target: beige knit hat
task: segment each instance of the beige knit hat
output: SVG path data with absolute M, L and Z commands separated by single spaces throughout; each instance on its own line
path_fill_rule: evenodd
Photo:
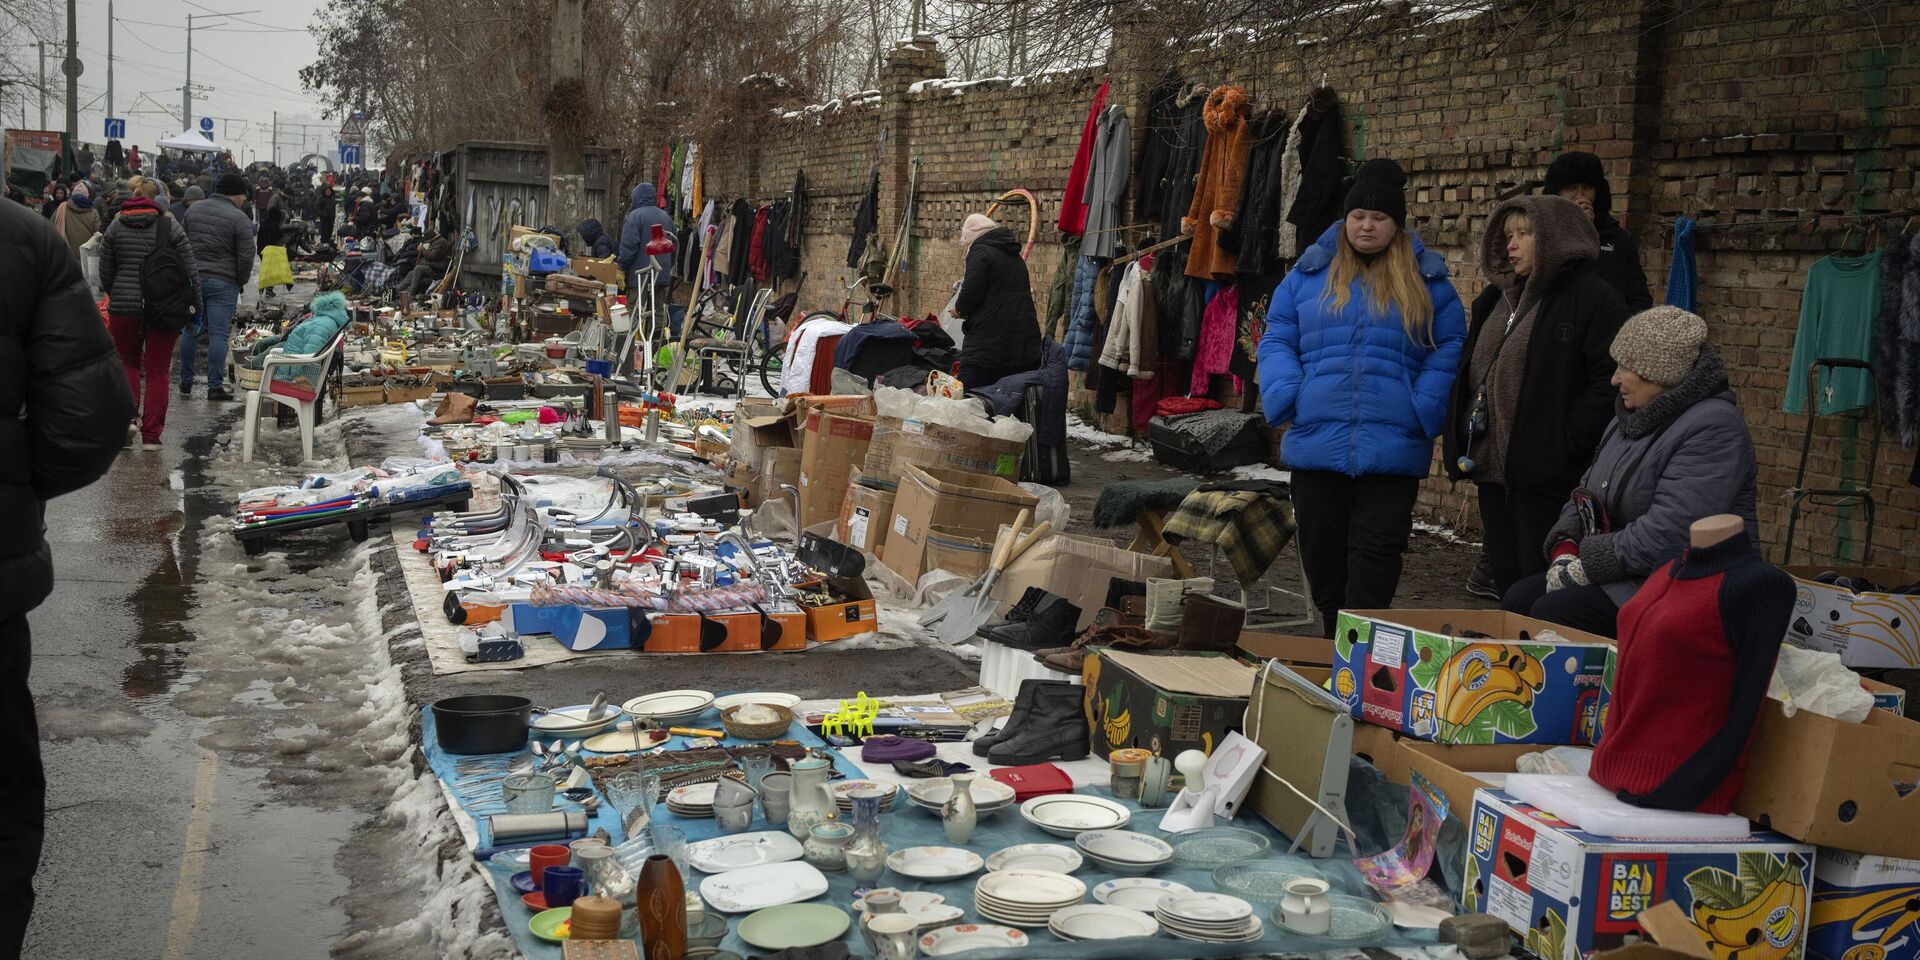
M 999 226 L 994 220 L 982 214 L 974 213 L 967 216 L 961 229 L 959 238 L 963 245 L 970 247 L 975 240 Z
M 1650 308 L 1631 317 L 1624 323 L 1612 343 L 1610 353 L 1619 365 L 1648 381 L 1670 387 L 1681 383 L 1692 369 L 1707 336 L 1707 324 L 1700 316 L 1673 306 L 1662 305 Z

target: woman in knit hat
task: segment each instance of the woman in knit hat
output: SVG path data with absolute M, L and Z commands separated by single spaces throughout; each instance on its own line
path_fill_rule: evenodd
M 90 187 L 85 180 L 74 184 L 67 200 L 55 211 L 54 226 L 62 235 L 77 257 L 80 253 L 80 249 L 99 232 L 100 216 L 94 205 Z
M 1624 302 L 1595 270 L 1599 244 L 1594 224 L 1574 202 L 1555 196 L 1520 196 L 1502 203 L 1495 211 L 1482 245 L 1482 265 L 1488 284 L 1476 300 L 1446 430 L 1443 461 L 1451 478 L 1472 480 L 1477 486 L 1485 554 L 1492 568 L 1495 589 L 1502 595 L 1518 580 L 1546 569 L 1540 546 L 1593 455 L 1612 415 L 1614 362 L 1607 351 L 1627 313 Z
M 967 388 L 987 387 L 1005 377 L 1034 370 L 1042 363 L 1041 341 L 1026 262 L 1021 256 L 1021 243 L 1012 231 L 981 214 L 968 215 L 958 237 L 966 252 L 965 271 L 954 305 L 954 314 L 964 319 L 958 377 Z
M 1466 332 L 1463 309 L 1441 259 L 1406 228 L 1405 174 L 1393 160 L 1374 159 L 1361 166 L 1345 202 L 1346 214 L 1307 249 L 1274 293 L 1257 355 L 1262 407 L 1271 425 L 1291 424 L 1282 440 L 1281 457 L 1289 468 L 1304 570 L 1327 637 L 1341 608 L 1377 609 L 1392 606 L 1409 537 L 1419 484 L 1430 472 L 1433 440 L 1441 431 Z
M 1752 439 L 1729 385 L 1721 356 L 1707 341 L 1707 326 L 1702 318 L 1673 306 L 1658 306 L 1631 317 L 1614 338 L 1609 352 L 1618 365 L 1611 382 L 1617 391 L 1614 416 L 1599 451 L 1543 545 L 1550 564 L 1547 572 L 1522 579 L 1504 596 L 1505 609 L 1613 638 L 1617 613 L 1650 573 L 1687 549 L 1691 524 L 1709 515 L 1732 514 L 1745 519 L 1749 537 L 1758 542 L 1756 464 Z

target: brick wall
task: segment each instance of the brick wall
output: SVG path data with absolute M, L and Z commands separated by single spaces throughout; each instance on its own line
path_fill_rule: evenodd
M 1297 109 L 1321 75 L 1341 93 L 1351 157 L 1391 156 L 1408 168 L 1412 225 L 1446 258 L 1465 300 L 1481 290 L 1477 248 L 1495 198 L 1537 181 L 1556 152 L 1588 148 L 1606 159 L 1615 187 L 1615 213 L 1637 235 L 1657 299 L 1665 289 L 1671 218 L 1686 215 L 1704 224 L 1874 214 L 1920 207 L 1911 173 L 1920 155 L 1920 4 L 1814 5 L 1776 0 L 1625 0 L 1566 6 L 1567 15 L 1516 20 L 1506 10 L 1398 33 L 1383 23 L 1361 44 L 1302 43 L 1281 55 L 1221 43 L 1182 53 L 1133 23 L 1116 20 L 1109 69 L 976 84 L 924 82 L 946 71 L 938 50 L 909 45 L 896 52 L 877 94 L 770 119 L 756 150 L 709 161 L 708 193 L 768 199 L 785 191 L 796 166 L 806 168 L 814 202 L 807 237 L 802 309 L 838 307 L 850 272 L 844 267 L 852 210 L 871 162 L 883 172 L 882 233 L 891 238 L 913 158 L 918 156 L 921 207 L 892 310 L 914 315 L 937 310 L 960 273 L 959 221 L 1010 187 L 1031 188 L 1043 202 L 1040 241 L 1030 260 L 1036 302 L 1041 308 L 1059 256 L 1053 217 L 1093 91 L 1107 77 L 1141 132 L 1150 82 L 1173 61 L 1192 81 L 1243 84 L 1259 108 Z M 1760 452 L 1762 532 L 1777 558 L 1803 422 L 1779 412 L 1807 268 L 1842 245 L 1850 223 L 1839 219 L 1702 229 L 1697 240 L 1701 307 L 1727 357 Z M 1872 482 L 1881 499 L 1873 561 L 1914 567 L 1900 547 L 1920 529 L 1920 491 L 1905 482 L 1914 455 L 1889 441 Z M 1810 480 L 1864 483 L 1870 427 L 1836 418 L 1815 431 Z M 1826 509 L 1803 523 L 1796 550 L 1830 554 L 1837 544 L 1857 558 L 1865 517 Z M 1470 487 L 1433 479 L 1422 490 L 1421 511 L 1448 524 L 1475 526 Z M 1006 212 L 1007 224 L 1024 231 L 1026 216 Z

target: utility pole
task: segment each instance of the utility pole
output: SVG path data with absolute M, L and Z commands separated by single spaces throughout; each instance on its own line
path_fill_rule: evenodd
M 273 112 L 272 143 L 270 150 L 269 163 L 277 165 L 279 138 L 278 132 L 279 126 L 277 110 Z
M 46 72 L 46 41 L 37 42 L 39 61 L 39 129 L 45 130 L 47 123 L 47 92 L 48 80 Z
M 115 23 L 113 11 L 113 0 L 108 0 L 107 74 L 105 99 L 106 103 L 106 117 L 114 117 L 113 42 Z
M 84 67 L 77 55 L 77 27 L 76 0 L 66 0 L 67 23 L 66 56 L 62 64 L 66 79 L 66 117 L 64 142 L 66 146 L 66 152 L 74 149 L 73 145 L 77 137 L 78 117 L 78 79 Z
M 553 223 L 570 226 L 583 218 L 585 209 L 584 158 L 583 140 L 588 119 L 576 111 L 559 114 L 549 120 L 548 157 L 550 176 L 547 208 Z M 550 66 L 554 89 L 571 98 L 584 109 L 582 74 L 583 57 L 582 42 L 587 0 L 557 0 L 549 8 Z
M 192 90 L 191 69 L 192 65 L 194 20 L 199 19 L 210 19 L 234 17 L 261 12 L 256 9 L 236 12 L 226 13 L 194 14 L 187 15 L 186 42 L 185 82 L 182 89 L 183 99 L 181 122 L 184 130 L 193 130 L 192 111 Z M 70 7 L 74 0 L 69 0 Z

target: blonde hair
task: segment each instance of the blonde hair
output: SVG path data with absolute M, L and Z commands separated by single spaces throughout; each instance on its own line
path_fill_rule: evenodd
M 1508 211 L 1500 222 L 1500 228 L 1503 236 L 1511 237 L 1511 227 L 1518 225 L 1531 229 L 1531 219 L 1527 210 L 1521 206 Z
M 134 195 L 150 199 L 158 197 L 161 185 L 157 180 L 137 175 L 129 181 L 129 189 Z
M 1355 279 L 1361 280 L 1366 288 L 1368 307 L 1377 314 L 1385 315 L 1390 308 L 1398 308 L 1407 336 L 1421 346 L 1432 347 L 1433 303 L 1416 261 L 1410 235 L 1402 228 L 1369 268 L 1350 245 L 1343 225 L 1336 233 L 1336 253 L 1328 270 L 1325 301 L 1336 314 L 1346 308 Z

